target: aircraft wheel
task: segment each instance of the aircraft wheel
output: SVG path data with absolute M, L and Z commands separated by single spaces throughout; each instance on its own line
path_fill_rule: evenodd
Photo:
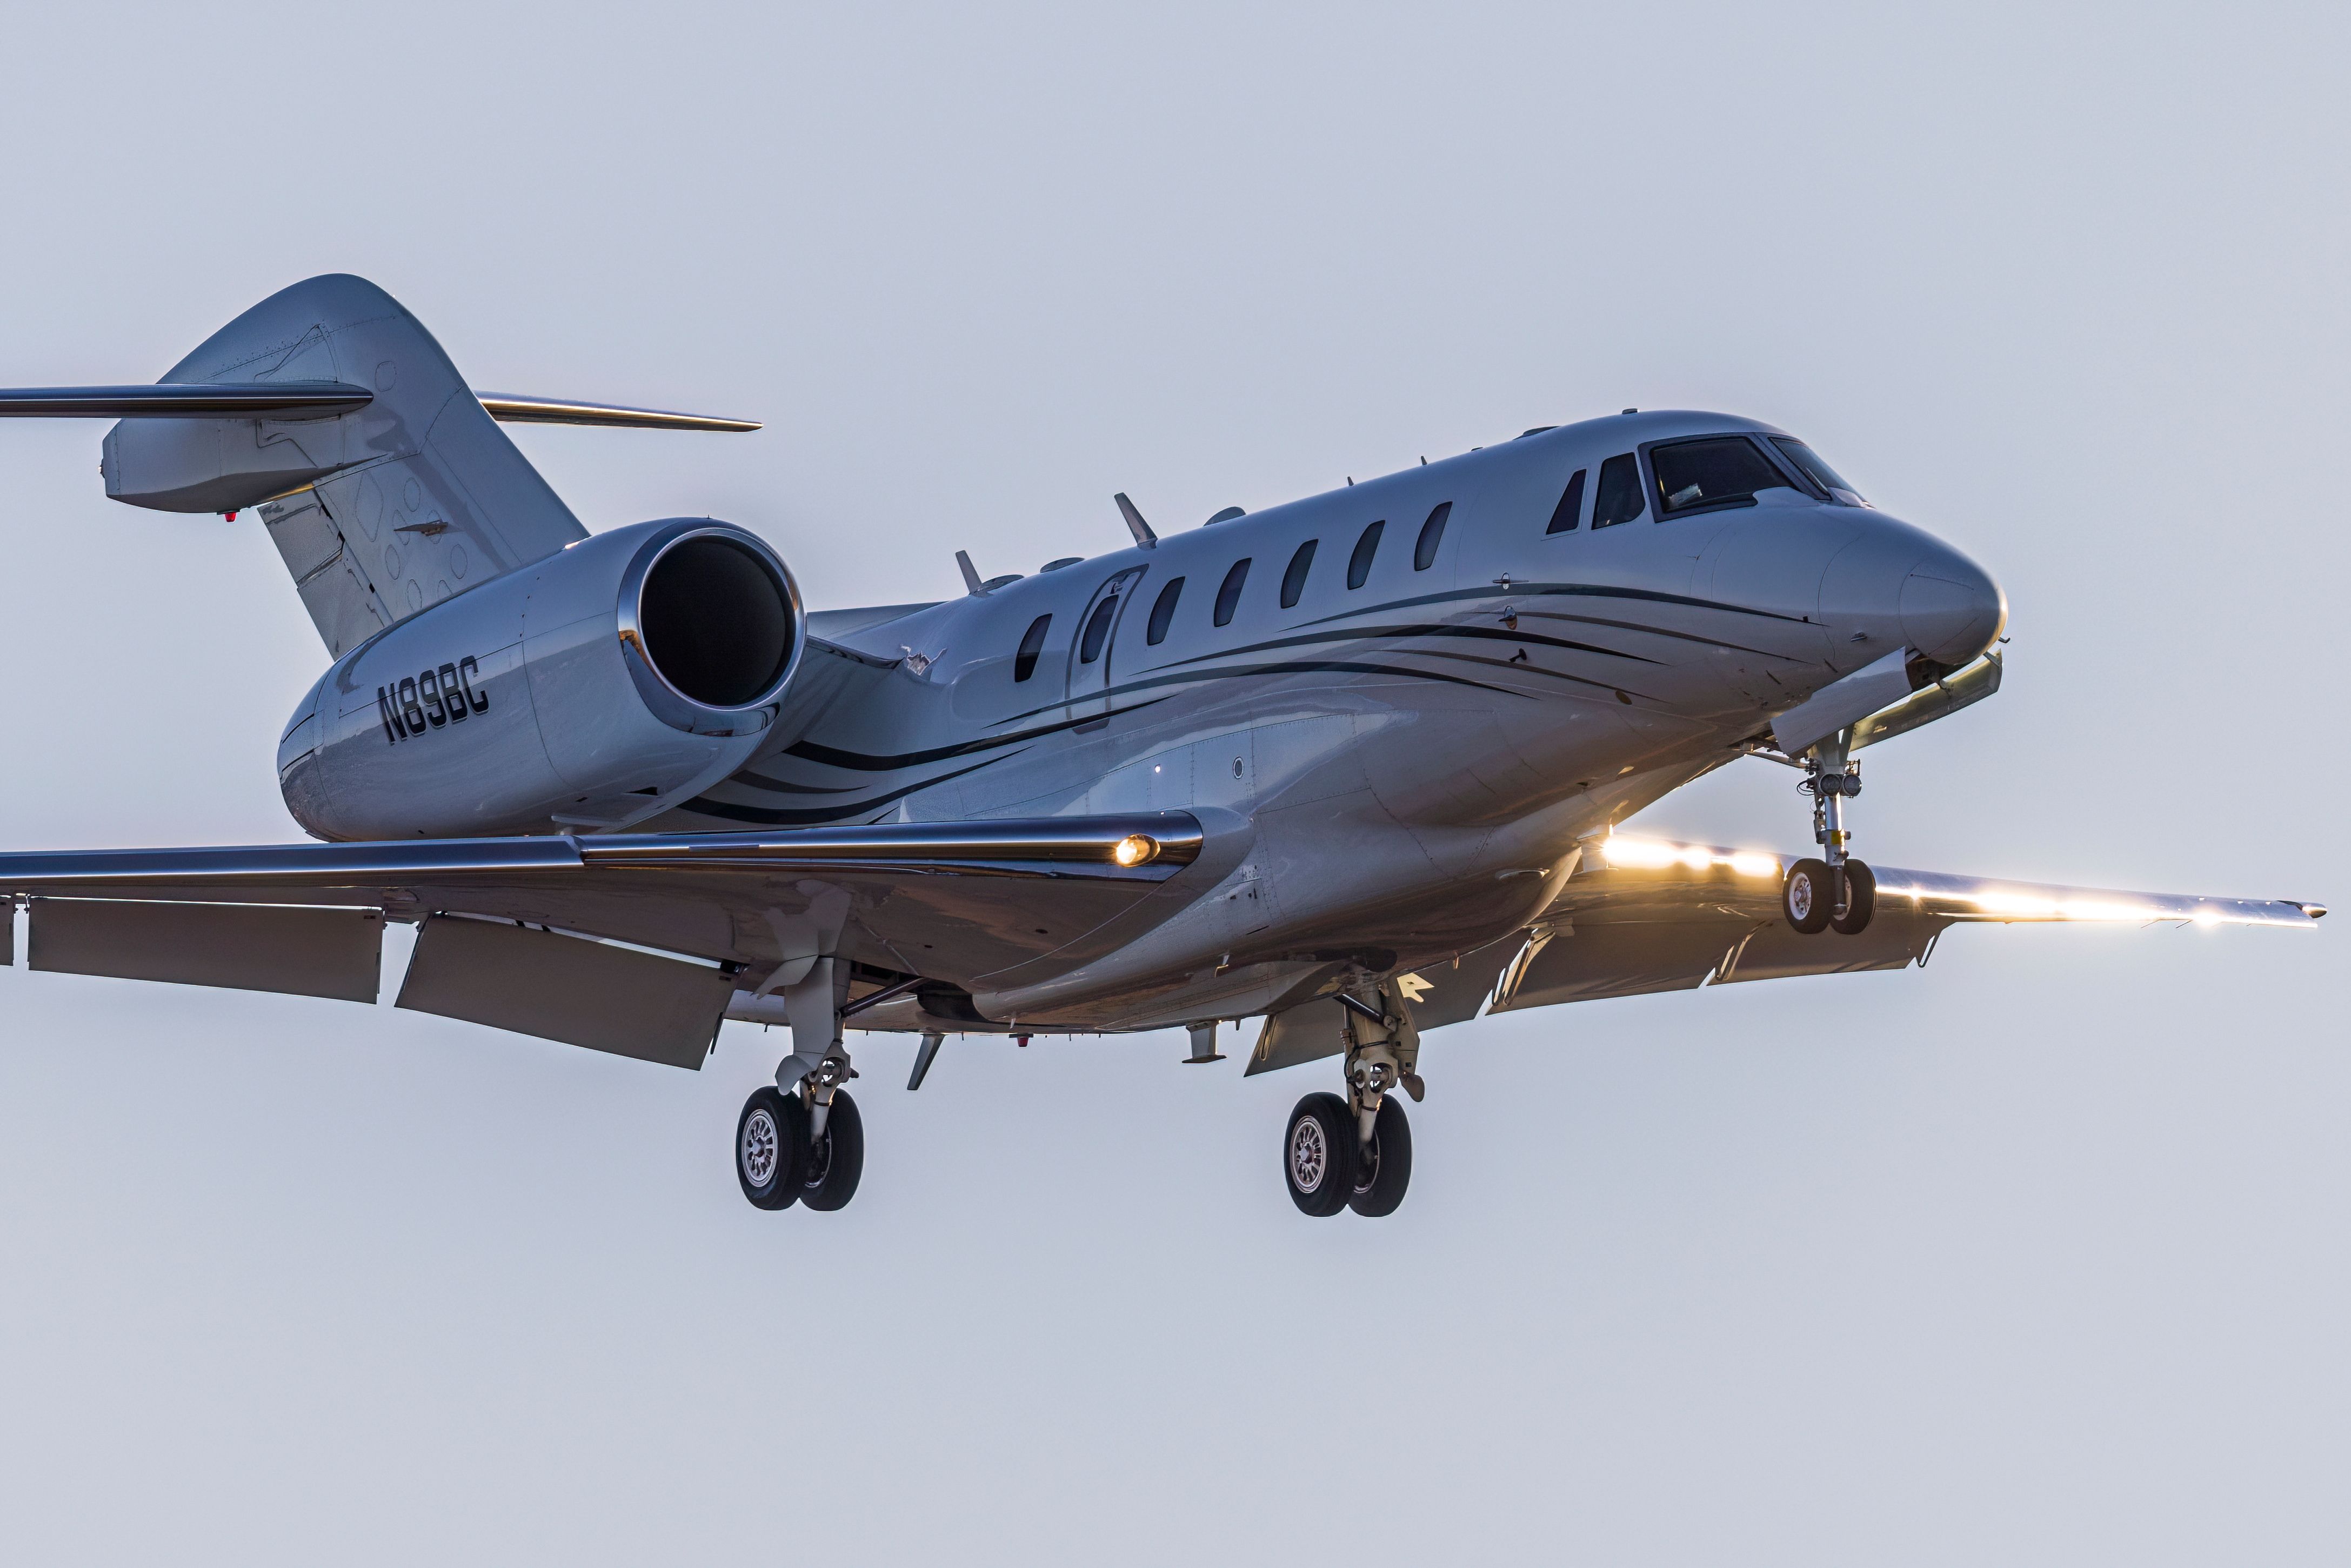
M 854 1102 L 845 1090 L 835 1089 L 822 1137 L 805 1139 L 800 1176 L 799 1200 L 810 1210 L 835 1211 L 846 1206 L 856 1191 L 862 1173 L 863 1148 L 862 1119 Z M 804 1109 L 800 1113 L 800 1126 L 805 1129 L 809 1119 Z
M 1409 1183 L 1412 1160 L 1411 1135 L 1404 1106 L 1393 1093 L 1384 1097 L 1375 1120 L 1374 1138 L 1367 1149 L 1358 1142 L 1354 1181 L 1347 1207 L 1364 1217 L 1383 1217 L 1393 1213 L 1403 1200 Z
M 1353 1190 L 1356 1145 L 1354 1121 L 1345 1100 L 1333 1093 L 1320 1092 L 1305 1095 L 1295 1107 L 1285 1132 L 1282 1167 L 1292 1201 L 1302 1214 L 1328 1218 L 1345 1207 Z
M 1790 868 L 1783 882 L 1782 903 L 1783 916 L 1793 931 L 1809 935 L 1823 931 L 1829 923 L 1833 902 L 1829 869 L 1822 860 L 1808 858 L 1796 861 Z
M 1875 911 L 1875 874 L 1865 863 L 1856 860 L 1848 860 L 1844 867 L 1846 888 L 1845 909 L 1844 915 L 1832 916 L 1831 924 L 1839 934 L 1859 935 L 1869 924 Z
M 745 1197 L 758 1208 L 775 1210 L 789 1207 L 799 1197 L 804 1121 L 799 1116 L 798 1103 L 771 1087 L 762 1087 L 749 1095 L 739 1116 L 736 1145 L 736 1166 Z

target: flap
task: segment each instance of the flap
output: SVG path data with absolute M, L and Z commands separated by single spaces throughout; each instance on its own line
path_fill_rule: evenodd
M 1757 929 L 1730 950 L 1713 981 L 1719 984 L 1810 975 L 1901 969 L 1915 962 L 1923 964 L 1938 936 L 1953 922 L 1942 918 L 1897 909 L 1879 911 L 1862 933 L 1850 936 L 1835 932 L 1804 935 L 1778 921 Z
M 382 917 L 378 910 L 39 898 L 31 901 L 28 965 L 31 969 L 302 995 L 373 1003 L 380 987 Z
M 441 917 L 425 922 L 396 1006 L 633 1058 L 694 1070 L 702 1065 L 734 991 L 733 975 L 715 966 L 689 963 L 583 938 L 481 920 Z
M 1553 1004 L 1698 988 L 1713 974 L 1728 954 L 1756 928 L 1751 922 L 1720 917 L 1661 923 L 1569 924 L 1538 933 L 1500 979 L 1491 1013 Z

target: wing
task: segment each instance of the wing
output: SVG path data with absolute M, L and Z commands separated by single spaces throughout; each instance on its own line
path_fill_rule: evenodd
M 0 894 L 27 904 L 29 967 L 374 1001 L 387 919 L 422 926 L 398 1005 L 681 1066 L 698 1066 L 736 994 L 793 959 L 834 953 L 857 965 L 852 999 L 921 982 L 924 1005 L 946 1009 L 991 972 L 1047 957 L 1080 964 L 1114 947 L 1186 902 L 1206 837 L 1195 817 L 1171 814 L 906 824 L 759 833 L 649 834 L 0 854 Z
M 1560 894 L 1495 971 L 1489 1012 L 1793 976 L 1900 968 L 1926 962 L 1941 933 L 1954 924 L 2068 921 L 2251 925 L 2310 929 L 2327 911 L 2316 904 L 2096 890 L 1876 866 L 1876 914 L 1860 935 L 1799 934 L 1784 924 L 1779 904 L 1782 879 L 1795 857 L 1640 838 L 1614 837 L 1591 841 Z M 1457 998 L 1447 1022 L 1469 1015 Z M 1422 971 L 1441 991 L 1445 970 Z M 1486 967 L 1466 957 L 1464 968 Z

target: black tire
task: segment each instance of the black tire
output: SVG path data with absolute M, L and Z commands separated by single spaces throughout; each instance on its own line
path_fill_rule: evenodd
M 1783 881 L 1782 900 L 1783 916 L 1792 930 L 1806 935 L 1816 934 L 1827 927 L 1832 913 L 1833 894 L 1828 867 L 1822 860 L 1808 858 L 1796 861 L 1789 869 Z
M 1840 934 L 1857 935 L 1868 925 L 1875 912 L 1875 874 L 1865 863 L 1856 860 L 1847 860 L 1844 868 L 1845 885 L 1844 913 L 1831 917 L 1831 925 Z
M 1284 1179 L 1294 1204 L 1302 1214 L 1327 1218 L 1345 1207 L 1353 1189 L 1356 1144 L 1354 1120 L 1345 1100 L 1332 1093 L 1309 1093 L 1297 1103 L 1286 1127 L 1282 1148 Z
M 799 1198 L 807 1208 L 820 1211 L 834 1211 L 845 1207 L 855 1194 L 862 1174 L 863 1149 L 862 1120 L 854 1101 L 844 1089 L 834 1090 L 822 1138 L 802 1136 L 803 1151 Z M 800 1124 L 805 1130 L 809 1119 L 803 1109 Z
M 1394 1092 L 1384 1096 L 1374 1124 L 1374 1135 L 1368 1148 L 1358 1146 L 1356 1170 L 1348 1206 L 1357 1215 L 1374 1218 L 1392 1214 L 1402 1203 L 1410 1179 L 1412 1158 L 1411 1135 L 1405 1108 Z
M 748 1097 L 738 1118 L 734 1156 L 739 1183 L 747 1200 L 761 1209 L 778 1210 L 790 1207 L 801 1195 L 799 1173 L 803 1165 L 804 1124 L 798 1113 L 798 1103 L 770 1086 L 758 1089 Z

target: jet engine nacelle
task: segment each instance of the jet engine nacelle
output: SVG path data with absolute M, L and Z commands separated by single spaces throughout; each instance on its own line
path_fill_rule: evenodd
M 332 665 L 296 711 L 279 751 L 280 783 L 290 811 L 308 832 L 330 840 L 484 835 L 618 829 L 693 797 L 744 764 L 775 718 L 805 643 L 798 590 L 780 559 L 747 529 L 705 519 L 664 519 L 603 533 L 460 593 L 379 632 Z

